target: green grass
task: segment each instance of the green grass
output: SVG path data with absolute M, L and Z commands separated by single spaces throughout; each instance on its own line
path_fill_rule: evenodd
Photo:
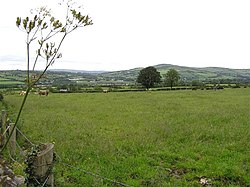
M 51 94 L 47 97 L 40 97 L 36 95 L 30 95 L 27 104 L 24 109 L 21 121 L 19 126 L 26 135 L 34 142 L 55 142 L 55 149 L 65 162 L 77 167 L 134 186 L 199 186 L 199 177 L 205 177 L 211 180 L 211 184 L 215 186 L 250 186 L 250 109 L 250 89 L 227 89 L 218 91 L 186 91 L 125 93 L 91 94 Z M 112 183 L 87 175 L 82 172 L 62 166 L 59 161 L 55 166 L 56 185 L 61 186 L 112 186 Z M 15 95 L 10 95 L 5 97 L 14 114 L 16 112 L 22 97 Z
M 9 79 L 3 78 L 0 77 L 0 82 L 3 81 L 9 81 Z
M 12 85 L 21 84 L 25 84 L 23 82 L 15 81 L 10 81 L 12 80 L 8 81 L 1 81 L 0 79 L 0 85 Z
M 0 111 L 4 110 L 5 109 L 4 106 L 3 102 L 0 101 Z M 0 116 L 1 116 L 1 115 L 0 114 Z

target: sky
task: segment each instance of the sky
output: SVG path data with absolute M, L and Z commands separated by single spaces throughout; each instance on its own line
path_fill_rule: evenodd
M 123 70 L 160 64 L 169 64 L 192 67 L 222 67 L 238 69 L 250 69 L 250 0 L 75 0 L 79 5 L 83 5 L 84 9 L 84 13 L 89 15 L 92 19 L 94 24 L 77 30 L 71 33 L 65 41 L 61 49 L 62 58 L 56 61 L 50 69 L 103 70 L 110 71 Z M 16 27 L 15 22 L 17 16 L 25 17 L 30 14 L 30 9 L 42 6 L 46 6 L 52 9 L 52 14 L 60 16 L 65 12 L 59 10 L 58 5 L 60 1 L 54 0 L 10 0 L 1 2 L 0 11 L 0 70 L 21 69 L 26 70 L 26 53 L 25 34 Z M 45 67 L 41 64 L 37 69 L 42 69 Z

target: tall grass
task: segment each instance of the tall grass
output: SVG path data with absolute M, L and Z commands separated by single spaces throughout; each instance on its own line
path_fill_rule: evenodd
M 24 109 L 21 122 L 19 126 L 26 135 L 34 142 L 54 142 L 57 152 L 64 161 L 72 165 L 133 186 L 192 186 L 199 185 L 199 178 L 204 177 L 209 178 L 212 185 L 249 186 L 250 182 L 250 89 L 232 89 L 217 91 L 181 91 L 159 92 L 121 93 L 95 94 L 52 94 L 47 97 L 32 95 L 28 98 L 27 104 Z M 64 167 L 59 163 L 55 168 L 57 186 L 113 186 L 108 182 L 86 175 L 81 172 Z M 21 100 L 20 96 L 14 95 L 5 97 L 14 114 Z

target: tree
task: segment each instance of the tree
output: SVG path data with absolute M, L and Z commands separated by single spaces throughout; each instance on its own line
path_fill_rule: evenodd
M 25 33 L 26 37 L 26 51 L 27 59 L 26 66 L 27 64 L 26 75 L 26 94 L 25 94 L 20 107 L 13 127 L 9 137 L 11 136 L 18 122 L 29 93 L 31 90 L 39 81 L 44 75 L 49 67 L 54 63 L 57 59 L 62 57 L 62 54 L 59 52 L 61 48 L 62 44 L 67 36 L 80 27 L 84 27 L 93 24 L 91 18 L 87 15 L 82 15 L 81 10 L 78 10 L 82 7 L 75 8 L 78 6 L 70 0 L 69 1 L 61 4 L 62 6 L 66 5 L 65 20 L 61 21 L 52 16 L 51 11 L 44 7 L 39 8 L 31 11 L 31 15 L 25 18 L 17 17 L 16 21 L 16 25 L 19 29 Z M 36 72 L 37 64 L 42 62 L 44 65 L 44 69 L 38 73 Z M 31 58 L 31 47 L 33 46 L 38 47 L 33 50 L 35 51 L 34 58 Z M 5 148 L 9 140 L 8 138 L 1 151 L 2 152 Z M 34 59 L 33 63 L 30 59 Z
M 177 84 L 180 78 L 180 75 L 178 71 L 174 69 L 169 69 L 167 73 L 164 75 L 165 79 L 165 81 L 171 88 L 171 90 L 173 86 Z
M 157 68 L 155 68 L 151 66 L 150 66 L 148 67 L 147 67 L 143 69 L 139 72 L 139 74 L 137 78 L 137 82 L 142 84 L 147 90 L 150 88 L 152 88 L 155 84 L 156 83 L 160 83 L 161 79 L 160 71 L 159 73 L 156 69 Z

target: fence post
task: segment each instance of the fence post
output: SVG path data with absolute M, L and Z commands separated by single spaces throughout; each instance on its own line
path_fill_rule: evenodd
M 16 154 L 16 126 L 15 128 L 14 127 L 14 123 L 10 123 L 9 126 L 10 124 L 9 132 L 10 132 L 12 131 L 13 127 L 14 129 L 12 134 L 10 138 L 9 143 L 10 153 L 12 157 L 13 155 L 13 158 Z
M 54 144 L 50 143 L 48 144 L 44 144 L 42 145 L 43 147 L 41 151 L 38 154 L 34 162 L 34 171 L 35 177 L 38 177 L 38 179 L 43 180 L 41 179 L 45 180 L 41 182 L 45 182 L 47 179 L 46 185 L 53 187 L 54 187 L 54 177 L 52 172 L 54 153 Z
M 1 118 L 1 126 L 0 141 L 0 146 L 3 147 L 5 143 L 6 139 L 6 135 L 5 134 L 7 133 L 3 134 L 4 133 L 6 129 L 7 117 L 7 112 L 6 110 L 2 110 L 1 115 L 2 113 Z

